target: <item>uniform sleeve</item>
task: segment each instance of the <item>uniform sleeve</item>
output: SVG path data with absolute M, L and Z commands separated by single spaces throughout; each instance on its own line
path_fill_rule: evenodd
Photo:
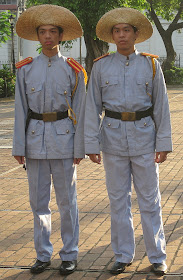
M 87 92 L 86 104 L 85 115 L 85 132 L 84 130 L 85 138 L 85 150 L 86 154 L 100 154 L 100 143 L 99 136 L 100 116 L 102 113 L 102 104 L 101 91 L 100 84 L 99 63 L 101 62 L 96 62 L 93 67 L 91 74 Z
M 168 98 L 167 91 L 163 74 L 159 63 L 157 61 L 156 64 L 156 74 L 153 83 L 153 107 L 154 105 L 153 115 L 156 128 L 156 152 L 166 151 L 171 152 L 172 150 L 172 145 L 171 126 L 170 115 Z
M 85 85 L 84 80 L 84 75 L 82 71 L 80 71 L 78 75 L 78 83 L 76 91 L 74 94 L 74 97 L 72 103 L 72 108 L 75 114 L 76 114 L 76 118 L 77 122 L 75 126 L 74 148 L 74 158 L 83 158 L 85 157 L 84 140 L 84 113 L 85 109 L 86 93 Z
M 17 72 L 16 82 L 15 93 L 15 114 L 14 127 L 13 146 L 12 155 L 15 156 L 25 156 L 25 127 L 27 115 L 28 107 L 25 89 L 25 85 L 24 78 L 23 69 L 19 69 Z

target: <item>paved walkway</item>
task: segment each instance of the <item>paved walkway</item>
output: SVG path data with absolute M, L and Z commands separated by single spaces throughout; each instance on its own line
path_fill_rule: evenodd
M 183 88 L 174 88 L 170 87 L 168 91 L 169 95 L 173 132 L 174 152 L 170 154 L 167 161 L 160 165 L 160 183 L 161 187 L 164 225 L 167 243 L 167 253 L 168 257 L 167 261 L 169 273 L 163 277 L 157 277 L 150 271 L 151 267 L 145 252 L 144 242 L 143 240 L 139 209 L 135 192 L 132 197 L 134 222 L 136 242 L 136 255 L 133 263 L 124 273 L 117 276 L 112 276 L 108 271 L 114 259 L 110 243 L 110 215 L 109 202 L 105 186 L 105 178 L 103 165 L 99 166 L 92 163 L 87 159 L 83 160 L 78 168 L 78 200 L 80 216 L 80 227 L 79 260 L 77 271 L 72 275 L 65 277 L 59 275 L 58 269 L 60 262 L 58 252 L 62 245 L 60 237 L 60 224 L 59 215 L 56 204 L 54 190 L 52 192 L 52 200 L 50 206 L 52 210 L 52 226 L 53 226 L 51 239 L 54 249 L 51 267 L 41 274 L 34 276 L 30 274 L 29 269 L 34 262 L 36 256 L 33 243 L 33 217 L 28 200 L 28 185 L 26 173 L 22 167 L 18 165 L 11 155 L 13 119 L 14 113 L 14 104 L 13 100 L 0 101 L 0 177 L 1 181 L 0 196 L 0 213 L 1 217 L 0 224 L 0 279 L 12 279 L 20 280 L 45 279 L 53 280 L 60 279 L 91 280 L 96 279 L 100 280 L 127 279 L 140 280 L 147 279 L 151 279 L 183 280 L 183 199 L 182 195 L 183 189 Z

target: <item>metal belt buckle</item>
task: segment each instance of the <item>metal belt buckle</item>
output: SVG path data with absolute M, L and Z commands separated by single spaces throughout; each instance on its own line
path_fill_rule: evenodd
M 136 119 L 136 113 L 134 112 L 122 112 L 121 115 L 121 120 L 124 121 L 135 121 Z
M 52 122 L 57 120 L 57 112 L 51 112 L 49 113 L 43 113 L 43 121 L 46 122 Z

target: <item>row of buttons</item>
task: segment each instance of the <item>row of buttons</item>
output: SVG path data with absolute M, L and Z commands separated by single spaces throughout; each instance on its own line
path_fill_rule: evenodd
M 35 89 L 33 86 L 31 89 L 32 92 L 36 90 Z M 64 91 L 64 95 L 68 94 L 67 93 L 67 91 Z M 106 81 L 106 83 L 107 83 L 107 82 Z
M 147 126 L 147 123 L 145 121 L 144 126 Z M 110 125 L 112 124 L 108 123 L 108 127 L 112 126 Z
M 34 135 L 35 133 L 34 129 L 31 133 Z M 66 130 L 67 135 L 70 131 L 68 130 Z

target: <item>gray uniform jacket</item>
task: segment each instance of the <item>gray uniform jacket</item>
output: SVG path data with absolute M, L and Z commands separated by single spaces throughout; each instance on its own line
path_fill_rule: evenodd
M 71 100 L 71 93 L 74 88 L 76 81 L 75 70 L 67 63 L 66 58 L 59 53 L 51 58 L 50 59 L 42 53 L 30 63 L 18 69 L 17 75 L 15 95 L 15 120 L 14 129 L 13 150 L 12 154 L 15 156 L 25 156 L 34 159 L 62 159 L 75 157 L 76 158 L 83 158 L 85 154 L 84 149 L 84 111 L 86 94 L 85 91 L 84 76 L 82 71 L 79 72 L 78 77 L 78 85 L 72 101 Z M 65 111 L 69 109 L 66 100 L 67 99 L 76 116 L 77 124 L 73 125 L 72 119 L 68 118 L 51 122 L 44 122 L 40 120 L 31 119 L 26 134 L 25 133 L 25 127 L 28 108 L 37 113 Z
M 151 57 L 143 56 L 136 51 L 128 57 L 122 55 L 117 52 L 101 59 L 94 63 L 87 92 L 85 120 L 85 150 L 86 154 L 100 154 L 100 149 L 104 152 L 116 155 L 127 156 L 136 156 L 157 151 L 172 151 L 171 130 L 169 106 L 165 83 L 161 68 L 159 62 L 155 60 L 156 72 L 154 80 Z M 123 121 L 105 116 L 100 125 L 100 117 L 103 109 L 119 112 L 127 112 L 144 111 L 154 105 L 153 119 L 149 116 L 137 121 Z

